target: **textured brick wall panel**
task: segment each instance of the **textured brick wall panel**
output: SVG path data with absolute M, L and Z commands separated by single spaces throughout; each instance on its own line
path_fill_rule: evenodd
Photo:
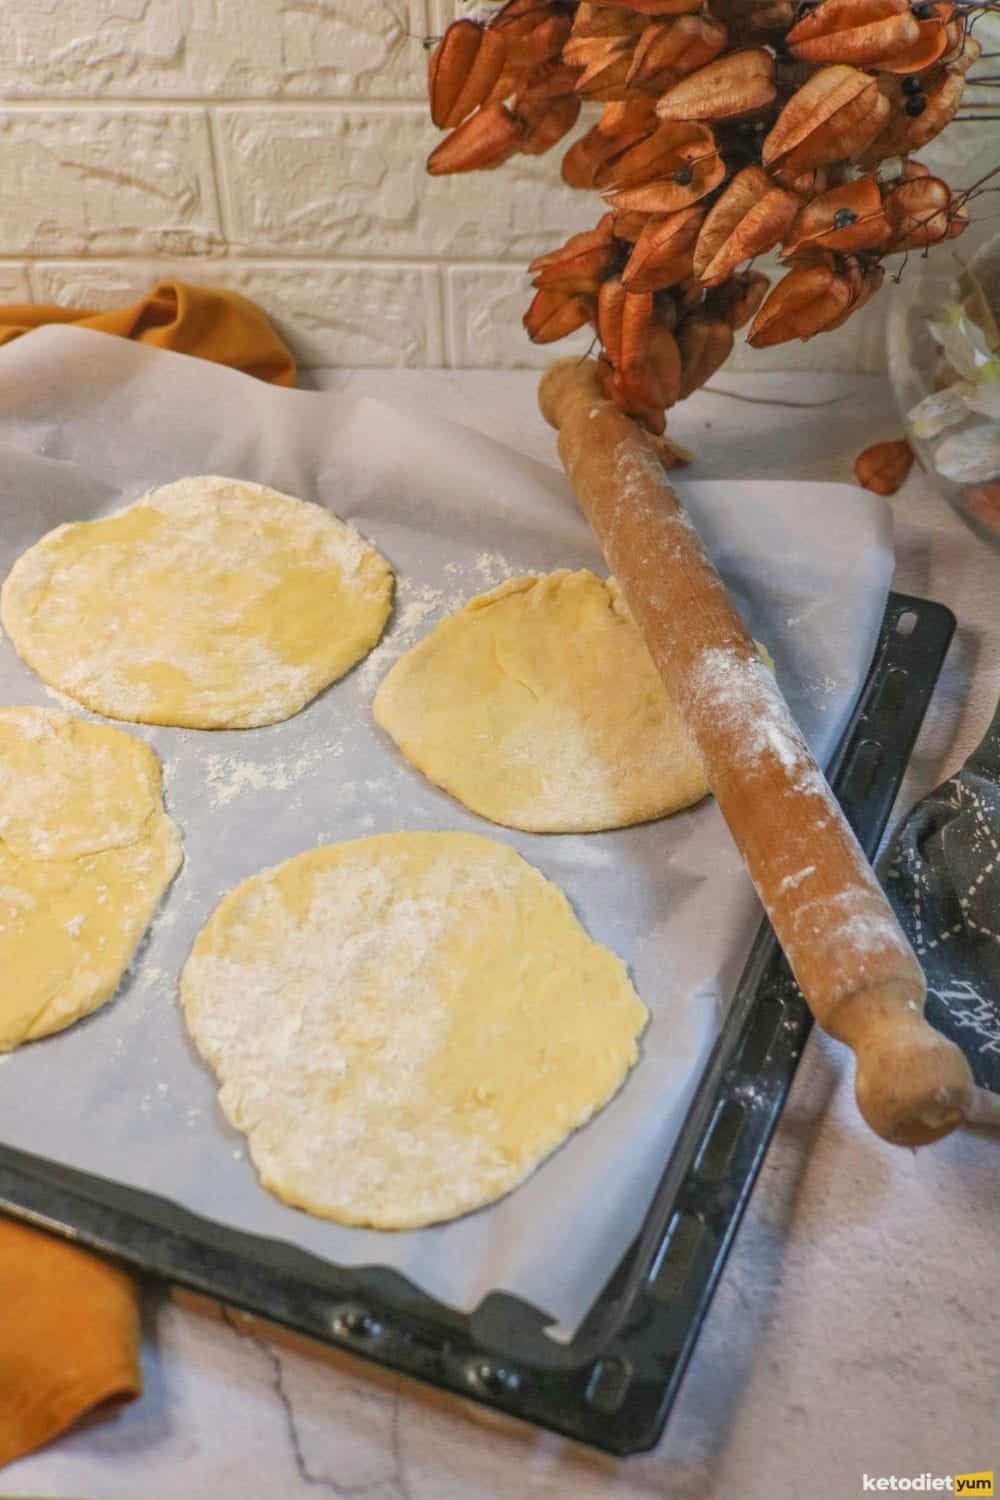
M 223 244 L 212 165 L 208 118 L 205 110 L 33 108 L 8 110 L 0 116 L 0 242 L 3 252 L 37 256 L 130 253 L 201 255 L 221 252 Z
M 448 342 L 449 362 L 457 367 L 479 368 L 528 366 L 541 369 L 558 356 L 585 353 L 594 336 L 589 328 L 555 345 L 537 346 L 528 341 L 520 320 L 534 293 L 524 268 L 500 266 L 454 266 L 446 272 L 446 302 L 449 312 Z
M 429 179 L 422 163 L 438 137 L 422 108 L 383 109 L 373 108 L 274 111 L 261 107 L 218 110 L 219 161 L 228 212 L 228 229 L 234 243 L 257 252 L 321 255 L 369 255 L 378 260 L 414 256 L 438 259 L 508 259 L 521 265 L 564 235 L 595 221 L 595 202 L 553 181 L 555 159 L 517 157 L 496 172 Z
M 421 40 L 430 27 L 424 0 L 57 0 L 6 0 L 3 19 L 4 41 L 0 63 L 0 97 L 29 99 L 33 97 L 98 98 L 109 94 L 137 99 L 286 96 L 420 98 L 427 64 Z
M 418 366 L 443 364 L 441 299 L 438 268 L 317 262 L 265 262 L 229 259 L 221 261 L 179 261 L 36 262 L 31 271 L 37 300 L 102 307 L 137 300 L 157 278 L 177 277 L 201 284 L 225 285 L 253 299 L 266 309 L 277 327 L 293 346 L 303 365 Z
M 0 264 L 0 301 L 7 303 L 23 303 L 32 300 L 26 265 L 8 262 Z

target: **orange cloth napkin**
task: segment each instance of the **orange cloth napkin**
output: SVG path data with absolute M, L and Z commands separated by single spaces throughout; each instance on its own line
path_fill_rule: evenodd
M 138 1291 L 129 1275 L 66 1242 L 0 1218 L 0 1466 L 35 1449 L 97 1409 L 129 1400 L 141 1394 Z M 134 306 L 101 313 L 38 305 L 0 306 L 0 345 L 47 323 L 73 323 L 219 362 L 281 386 L 295 385 L 296 367 L 292 356 L 255 303 L 229 291 L 164 280 Z
M 12 1220 L 0 1221 L 0 1466 L 28 1453 L 100 1407 L 132 1399 L 142 1392 L 139 1360 L 139 1315 L 137 1291 L 130 1277 L 108 1263 L 54 1237 L 31 1230 Z
M 258 306 L 235 292 L 168 280 L 158 283 L 146 297 L 132 306 L 99 312 L 32 304 L 0 306 L 0 345 L 47 323 L 71 324 L 119 335 L 227 365 L 277 385 L 294 386 L 296 377 L 295 361 Z

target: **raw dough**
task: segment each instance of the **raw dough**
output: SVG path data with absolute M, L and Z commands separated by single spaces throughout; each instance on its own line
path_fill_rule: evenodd
M 365 655 L 380 637 L 391 605 L 392 573 L 383 557 L 325 509 L 252 483 L 210 476 L 184 479 L 149 493 L 129 508 L 104 519 L 61 526 L 46 535 L 16 562 L 0 594 L 0 616 L 19 654 L 46 682 L 96 711 L 123 720 L 201 728 L 246 728 L 288 719 Z
M 590 572 L 561 570 L 545 576 L 516 578 L 477 598 L 442 622 L 400 660 L 387 675 L 374 699 L 374 716 L 417 768 L 473 811 L 496 823 L 533 832 L 584 832 L 626 826 L 674 812 L 699 800 L 708 790 L 699 761 L 614 581 L 603 581 Z
M 584 933 L 561 890 L 504 844 L 469 833 L 395 833 L 318 848 L 250 878 L 226 896 L 197 940 L 181 977 L 182 1004 L 193 1039 L 221 1081 L 220 1102 L 226 1117 L 245 1134 L 263 1184 L 286 1202 L 342 1223 L 399 1229 L 431 1224 L 488 1204 L 513 1188 L 616 1092 L 634 1061 L 647 1014 L 620 960 Z
M 82 721 L 55 710 L 27 707 L 0 709 L 0 1052 L 61 1029 L 105 1003 L 113 994 L 182 859 L 178 832 L 163 810 L 160 762 L 148 744 L 123 731 Z

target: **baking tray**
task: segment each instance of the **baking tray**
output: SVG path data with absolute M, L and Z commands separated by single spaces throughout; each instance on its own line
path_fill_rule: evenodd
M 156 1275 L 460 1395 L 620 1456 L 648 1450 L 660 1436 L 802 1054 L 812 1021 L 768 924 L 763 923 L 643 1225 L 571 1341 L 560 1343 L 547 1336 L 547 1314 L 508 1293 L 492 1293 L 470 1314 L 460 1313 L 426 1295 L 398 1273 L 382 1267 L 342 1269 L 285 1243 L 222 1228 L 158 1198 L 0 1144 L 0 1207 L 17 1217 Z M 829 774 L 839 800 L 870 858 L 877 849 L 953 633 L 956 619 L 946 607 L 910 596 L 890 594 L 870 674 Z

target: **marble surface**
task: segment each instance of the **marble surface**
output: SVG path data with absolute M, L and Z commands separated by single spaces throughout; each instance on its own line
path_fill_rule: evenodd
M 711 1500 L 730 1496 L 832 1500 L 863 1493 L 863 1476 L 938 1474 L 1000 1466 L 1000 1310 L 994 1297 L 1000 1269 L 1000 1138 L 965 1133 L 918 1154 L 893 1149 L 870 1135 L 857 1116 L 843 1052 L 814 1033 L 664 1437 L 653 1453 L 620 1462 L 504 1419 L 180 1293 L 150 1286 L 145 1301 L 145 1397 L 115 1417 L 93 1423 L 0 1473 L 0 1500 L 29 1496 L 79 1500 L 268 1500 L 322 1493 L 354 1500 L 624 1500 Z M 698 453 L 698 475 L 740 478 L 847 479 L 858 448 L 898 432 L 888 389 L 877 376 L 727 376 L 686 404 L 670 429 Z M 900 811 L 950 773 L 983 733 L 1000 690 L 1000 560 L 962 528 L 918 472 L 895 498 L 898 588 L 950 603 L 961 624 L 902 793 Z M 330 371 L 320 382 L 440 411 L 547 460 L 554 456 L 553 438 L 534 413 L 535 376 L 529 373 Z

